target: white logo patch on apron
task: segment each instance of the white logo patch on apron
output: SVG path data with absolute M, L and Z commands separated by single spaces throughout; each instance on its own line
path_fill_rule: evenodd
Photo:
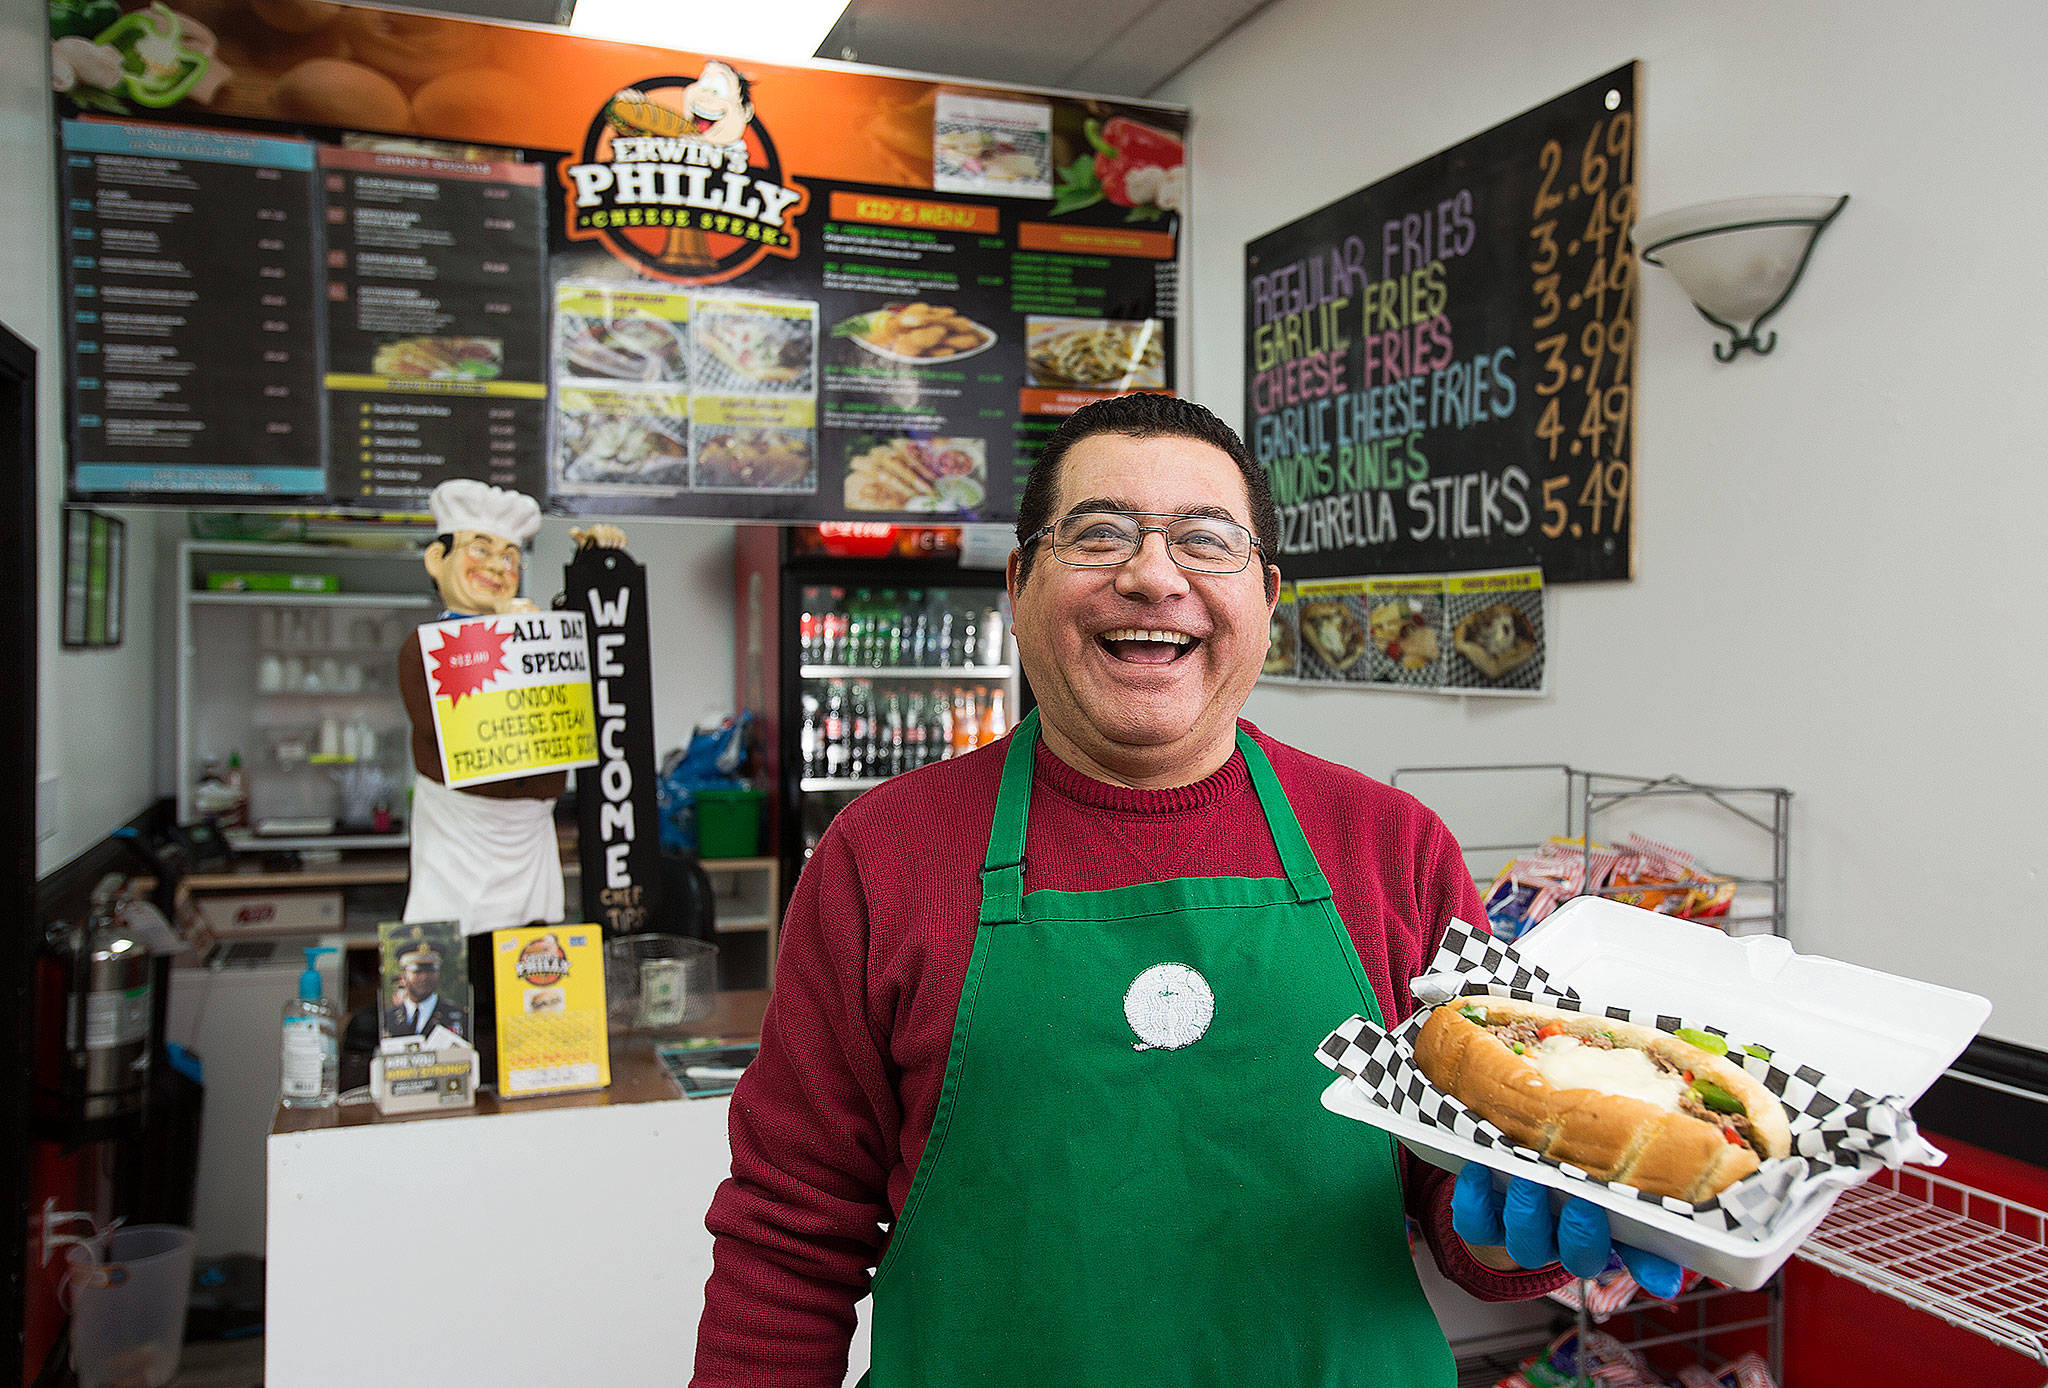
M 1132 982 L 1124 998 L 1124 1011 L 1130 1027 L 1139 1039 L 1134 1050 L 1180 1050 L 1200 1039 L 1208 1029 L 1215 1013 L 1215 997 L 1206 979 L 1193 967 L 1178 963 L 1160 963 L 1145 970 Z

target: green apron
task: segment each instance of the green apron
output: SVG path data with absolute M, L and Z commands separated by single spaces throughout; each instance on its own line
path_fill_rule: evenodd
M 875 1388 L 1189 1388 L 1193 1386 L 1447 1388 L 1456 1381 L 1452 1356 L 1421 1291 L 1407 1244 L 1392 1142 L 1383 1132 L 1323 1111 L 1314 1050 L 1333 1024 L 1355 1011 L 1382 1020 L 1370 985 L 1305 838 L 1266 756 L 1241 729 L 1237 737 L 1287 876 L 1190 878 L 1090 892 L 1022 891 L 1022 857 L 1038 727 L 1035 711 L 1018 725 L 1007 753 L 983 878 L 983 902 L 932 1132 L 873 1286 L 871 1381 Z

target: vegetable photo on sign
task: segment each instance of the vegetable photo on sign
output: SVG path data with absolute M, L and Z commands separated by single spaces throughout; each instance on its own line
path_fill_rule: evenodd
M 1086 119 L 1082 129 L 1094 153 L 1077 158 L 1060 170 L 1052 216 L 1079 211 L 1105 201 L 1128 210 L 1126 221 L 1156 220 L 1167 214 L 1179 211 L 1185 198 L 1185 148 L 1179 136 L 1128 117 L 1117 116 L 1105 121 Z

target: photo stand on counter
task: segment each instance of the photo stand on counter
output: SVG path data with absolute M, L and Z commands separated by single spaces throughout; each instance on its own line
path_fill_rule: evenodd
M 481 1074 L 478 1051 L 466 1041 L 454 1037 L 439 1047 L 430 1048 L 417 1038 L 388 1038 L 382 1050 L 371 1057 L 370 1082 L 371 1098 L 380 1113 L 390 1115 L 474 1107 Z

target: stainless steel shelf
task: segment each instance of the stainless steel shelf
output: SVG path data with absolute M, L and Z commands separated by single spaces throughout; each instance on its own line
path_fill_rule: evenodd
M 1844 1193 L 1796 1256 L 1836 1274 L 2022 1354 L 2048 1368 L 2048 1213 L 1915 1168 L 1880 1175 Z

